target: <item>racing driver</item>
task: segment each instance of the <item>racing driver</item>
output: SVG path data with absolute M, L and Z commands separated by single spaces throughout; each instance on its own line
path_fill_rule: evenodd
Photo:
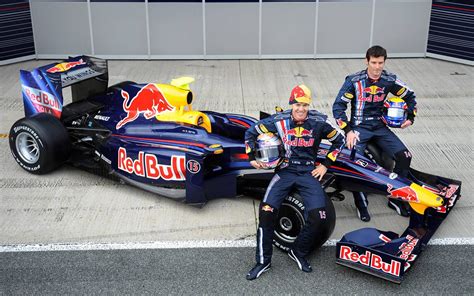
M 355 148 L 357 152 L 363 155 L 368 142 L 372 140 L 385 152 L 395 159 L 395 165 L 394 172 L 402 176 L 407 177 L 412 156 L 408 149 L 401 141 L 386 125 L 382 120 L 384 102 L 388 93 L 398 96 L 406 102 L 407 107 L 407 119 L 400 125 L 402 129 L 412 125 L 416 114 L 416 104 L 414 92 L 398 79 L 396 75 L 383 70 L 387 56 L 387 51 L 383 47 L 375 45 L 366 51 L 366 59 L 367 69 L 361 71 L 346 77 L 345 81 L 336 97 L 333 107 L 333 115 L 338 125 L 346 133 L 346 142 L 349 149 Z M 367 209 L 368 201 L 364 192 L 353 192 L 354 199 L 360 219 L 366 222 L 370 221 L 370 216 Z M 403 216 L 409 216 L 409 211 L 404 202 L 390 199 L 388 205 Z M 345 112 L 350 102 L 351 108 L 350 121 Z
M 267 189 L 264 197 L 259 207 L 259 223 L 257 233 L 256 264 L 245 277 L 249 280 L 254 280 L 270 268 L 271 263 L 274 226 L 280 206 L 292 189 L 297 189 L 304 200 L 306 223 L 288 253 L 289 257 L 297 263 L 299 269 L 305 272 L 311 272 L 312 268 L 306 258 L 321 227 L 317 227 L 326 217 L 326 209 L 325 194 L 320 183 L 328 168 L 335 160 L 345 143 L 344 137 L 341 131 L 330 123 L 325 115 L 316 111 L 309 111 L 311 100 L 311 90 L 304 85 L 297 85 L 291 92 L 289 102 L 291 109 L 273 115 L 257 122 L 248 129 L 245 135 L 246 149 L 251 165 L 257 169 L 265 169 L 265 163 L 256 160 L 255 153 L 258 145 L 257 140 L 259 135 L 270 133 L 277 135 L 281 140 L 283 147 L 282 152 L 283 156 Z M 315 163 L 321 139 L 328 139 L 332 144 L 323 162 Z

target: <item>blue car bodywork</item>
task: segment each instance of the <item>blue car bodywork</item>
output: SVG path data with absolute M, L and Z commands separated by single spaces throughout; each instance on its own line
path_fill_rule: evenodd
M 54 63 L 29 71 L 21 71 L 20 76 L 26 118 L 38 113 L 51 113 L 66 127 L 73 148 L 68 162 L 75 166 L 97 173 L 117 178 L 138 187 L 193 205 L 202 206 L 210 199 L 246 195 L 262 196 L 272 176 L 272 171 L 255 170 L 250 165 L 245 152 L 244 135 L 247 128 L 258 120 L 245 115 L 220 113 L 212 111 L 197 111 L 192 109 L 192 93 L 188 87 L 192 79 L 186 77 L 176 80 L 169 85 L 149 83 L 124 82 L 108 87 L 107 61 L 86 56 L 72 57 L 61 63 Z M 334 165 L 330 167 L 322 184 L 329 196 L 338 196 L 342 190 L 359 191 L 380 194 L 408 202 L 414 211 L 424 216 L 424 228 L 422 233 L 415 231 L 410 224 L 402 235 L 370 228 L 365 228 L 346 234 L 337 245 L 337 263 L 344 265 L 399 283 L 436 230 L 460 198 L 461 182 L 451 179 L 427 174 L 411 169 L 409 179 L 398 176 L 367 157 L 344 150 Z M 72 103 L 63 106 L 62 88 L 72 86 Z M 323 161 L 329 145 L 322 143 L 318 153 L 318 160 Z

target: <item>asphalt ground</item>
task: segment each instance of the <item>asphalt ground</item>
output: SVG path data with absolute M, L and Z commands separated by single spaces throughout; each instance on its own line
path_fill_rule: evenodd
M 5 295 L 135 295 L 151 294 L 156 295 L 271 295 L 360 294 L 381 295 L 385 294 L 466 295 L 474 295 L 474 260 L 472 256 L 474 249 L 473 245 L 443 246 L 429 245 L 406 275 L 404 281 L 399 285 L 335 264 L 335 247 L 323 247 L 309 257 L 313 267 L 313 273 L 303 273 L 285 253 L 275 249 L 271 269 L 255 281 L 246 281 L 245 276 L 254 263 L 254 248 L 216 248 L 137 250 L 23 252 L 10 252 L 0 253 L 0 294 Z

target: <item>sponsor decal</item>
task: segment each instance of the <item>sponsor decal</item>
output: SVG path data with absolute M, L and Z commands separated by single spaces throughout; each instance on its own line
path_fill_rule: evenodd
M 274 210 L 271 206 L 267 205 L 264 205 L 262 208 L 263 211 L 269 212 L 273 212 Z
M 444 205 L 436 208 L 437 211 L 441 213 L 446 213 L 448 208 L 450 208 L 449 209 L 453 207 L 455 202 L 458 197 L 459 196 L 455 194 L 459 187 L 458 185 L 451 184 L 447 187 L 444 187 L 442 190 L 441 195 L 445 194 L 444 195 L 448 200 L 447 204 Z
M 111 118 L 109 116 L 97 115 L 96 116 L 95 114 L 94 119 L 103 121 L 107 121 Z
M 310 136 L 312 135 L 312 130 L 307 130 L 302 127 L 298 127 L 291 129 L 286 132 L 286 135 L 289 135 L 294 136 L 298 138 Z
M 246 154 L 248 154 L 252 151 L 249 145 L 248 144 L 247 140 L 245 143 L 245 150 Z
M 446 198 L 450 198 L 454 195 L 457 190 L 458 190 L 459 186 L 457 185 L 450 184 L 446 190 L 445 198 L 446 196 Z
M 118 169 L 131 174 L 150 179 L 159 179 L 177 181 L 184 181 L 186 172 L 185 165 L 185 156 L 172 156 L 170 165 L 160 164 L 157 158 L 154 154 L 145 153 L 141 151 L 138 154 L 138 158 L 135 160 L 128 156 L 126 148 L 120 147 L 118 150 Z
M 340 152 L 340 150 L 336 149 L 334 150 L 330 153 L 327 154 L 327 156 L 330 160 L 335 161 L 337 157 Z
M 338 126 L 342 129 L 344 129 L 347 125 L 348 124 L 341 119 L 337 119 L 336 122 Z
M 389 174 L 389 178 L 393 180 L 397 178 L 398 176 L 398 174 L 392 172 L 392 173 Z
M 359 159 L 355 162 L 358 164 L 363 167 L 367 167 L 368 166 L 368 162 L 364 161 L 366 160 Z
M 62 87 L 66 87 L 74 83 L 79 80 L 83 80 L 97 75 L 99 72 L 87 67 L 83 68 L 82 68 L 69 72 L 65 73 L 61 73 L 61 79 Z
M 396 94 L 397 96 L 401 96 L 406 90 L 405 86 L 404 88 L 403 86 Z
M 46 72 L 51 73 L 65 72 L 79 65 L 83 65 L 86 64 L 83 60 L 83 59 L 78 60 L 80 61 L 65 62 L 57 64 L 54 66 L 46 70 Z
M 23 92 L 33 104 L 38 112 L 50 113 L 56 116 L 56 117 L 60 117 L 61 109 L 59 102 L 53 95 L 45 91 L 30 87 L 23 85 L 22 84 Z
M 290 202 L 294 204 L 302 210 L 306 209 L 305 208 L 303 203 L 297 199 L 292 196 L 288 196 L 287 199 Z
M 364 88 L 364 92 L 366 95 L 365 97 L 361 97 L 360 99 L 361 101 L 370 102 L 380 102 L 385 100 L 385 96 L 386 96 L 384 87 L 380 87 L 373 85 L 372 86 Z
M 355 96 L 351 93 L 348 92 L 344 93 L 344 96 L 349 99 L 355 98 L 353 97 Z
M 196 174 L 200 171 L 201 167 L 201 166 L 198 161 L 194 160 L 189 160 L 186 165 L 187 170 L 192 173 L 195 174 Z
M 335 129 L 331 131 L 327 136 L 328 140 L 329 139 L 333 137 L 337 134 L 337 130 Z
M 360 264 L 382 272 L 390 274 L 399 277 L 401 269 L 401 263 L 392 259 L 390 263 L 383 261 L 382 257 L 367 250 L 366 250 L 364 254 L 360 254 L 356 252 L 352 251 L 352 248 L 348 246 L 341 246 L 340 248 L 339 257 L 340 259 Z
M 302 127 L 297 127 L 286 131 L 285 135 L 283 139 L 284 144 L 291 146 L 304 147 L 312 147 L 314 143 L 314 138 L 312 138 L 313 130 L 307 130 Z
M 405 262 L 404 267 L 404 271 L 406 271 L 411 267 L 411 263 L 409 263 L 415 261 L 415 260 L 417 256 L 418 255 L 411 254 L 410 257 L 409 257 L 407 262 Z
M 437 189 L 430 186 L 424 185 L 420 186 L 438 195 L 440 194 L 440 190 Z
M 391 239 L 383 234 L 380 234 L 379 237 L 379 239 L 386 243 L 392 242 L 391 241 Z
M 407 261 L 404 265 L 404 271 L 408 270 L 411 266 L 410 262 L 414 262 L 417 256 L 418 255 L 412 254 L 412 253 L 416 245 L 417 245 L 419 241 L 420 240 L 410 235 L 405 236 L 407 237 L 408 242 L 404 243 L 399 247 L 400 251 L 401 252 L 399 257 Z
M 327 155 L 328 151 L 329 150 L 323 149 L 319 149 L 317 154 L 320 155 L 324 156 Z
M 414 236 L 408 235 L 406 237 L 408 241 L 409 242 L 403 243 L 401 244 L 399 248 L 400 252 L 400 256 L 399 256 L 401 259 L 408 260 L 416 245 L 418 244 L 419 240 L 419 239 L 412 237 Z
M 417 202 L 419 201 L 417 195 L 417 194 L 410 186 L 406 186 L 395 189 L 393 189 L 393 185 L 388 183 L 387 186 L 387 191 L 390 195 L 390 196 L 395 198 L 399 198 L 405 201 L 412 202 Z
M 163 112 L 170 111 L 174 109 L 174 108 L 167 100 L 155 84 L 148 84 L 140 89 L 134 97 L 130 99 L 128 92 L 122 90 L 121 94 L 124 99 L 123 108 L 126 114 L 125 118 L 118 122 L 116 126 L 117 130 L 126 124 L 127 124 L 136 120 L 140 114 L 143 114 L 146 119 L 150 119 Z

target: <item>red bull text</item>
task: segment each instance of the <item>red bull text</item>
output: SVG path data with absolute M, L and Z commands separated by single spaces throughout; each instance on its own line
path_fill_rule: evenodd
M 127 113 L 126 117 L 117 123 L 116 128 L 117 130 L 126 124 L 131 122 L 137 119 L 142 112 L 146 119 L 150 119 L 154 117 L 160 113 L 173 110 L 174 108 L 167 100 L 155 84 L 148 84 L 140 89 L 136 95 L 130 100 L 128 92 L 122 90 L 121 94 L 124 99 L 123 106 L 123 110 Z
M 138 154 L 138 158 L 134 160 L 130 157 L 127 156 L 126 148 L 120 147 L 118 151 L 118 169 L 134 175 L 151 179 L 161 179 L 169 181 L 184 181 L 186 173 L 185 160 L 185 156 L 172 156 L 170 165 L 159 164 L 156 155 L 140 152 Z
M 371 268 L 377 270 L 399 277 L 401 269 L 401 263 L 397 261 L 393 260 L 389 263 L 383 261 L 382 257 L 367 250 L 364 254 L 360 254 L 352 251 L 351 247 L 347 246 L 341 246 L 339 256 L 340 259 L 360 264 Z
M 41 113 L 49 113 L 59 118 L 61 114 L 61 107 L 58 100 L 51 94 L 42 90 L 41 90 L 23 85 L 22 84 L 23 92 L 34 106 L 37 111 Z

